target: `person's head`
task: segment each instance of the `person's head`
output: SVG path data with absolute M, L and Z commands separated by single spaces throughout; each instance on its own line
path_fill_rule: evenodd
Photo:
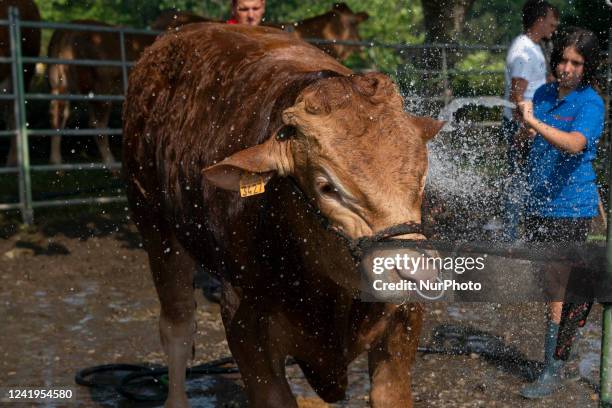
M 263 18 L 265 11 L 265 0 L 232 0 L 232 17 L 240 24 L 245 24 L 255 26 L 260 24 Z
M 523 30 L 531 32 L 541 39 L 550 39 L 559 24 L 559 13 L 556 7 L 543 0 L 529 0 L 523 5 L 522 14 Z
M 551 70 L 555 76 L 560 86 L 567 88 L 574 88 L 580 85 L 596 85 L 596 73 L 599 62 L 600 53 L 598 40 L 596 36 L 593 32 L 577 27 L 569 27 L 555 42 L 551 58 Z

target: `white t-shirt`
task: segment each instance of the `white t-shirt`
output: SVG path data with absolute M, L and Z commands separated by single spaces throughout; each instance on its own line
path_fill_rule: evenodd
M 512 43 L 508 50 L 506 59 L 505 76 L 505 99 L 509 100 L 510 94 L 511 78 L 521 78 L 527 81 L 528 85 L 523 95 L 525 99 L 532 99 L 535 92 L 540 86 L 546 83 L 546 75 L 547 73 L 545 57 L 540 46 L 532 41 L 527 35 L 521 33 Z M 512 110 L 508 108 L 504 108 L 504 116 L 510 119 L 512 118 Z

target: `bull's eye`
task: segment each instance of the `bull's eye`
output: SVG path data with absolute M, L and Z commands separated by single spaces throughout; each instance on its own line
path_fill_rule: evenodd
M 320 187 L 320 191 L 324 194 L 331 194 L 336 190 L 329 184 L 324 184 L 324 185 Z
M 296 133 L 296 129 L 294 126 L 286 125 L 285 125 L 277 132 L 276 136 L 277 140 L 286 140 L 290 138 L 295 137 Z
M 324 197 L 337 199 L 341 197 L 340 196 L 338 189 L 326 179 L 322 177 L 318 177 L 316 181 L 316 187 L 319 194 Z

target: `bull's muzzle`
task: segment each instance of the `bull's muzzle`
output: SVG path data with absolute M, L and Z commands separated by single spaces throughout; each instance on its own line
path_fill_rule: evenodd
M 398 240 L 393 242 L 387 242 L 381 246 L 372 246 L 363 252 L 359 266 L 361 281 L 362 299 L 368 301 L 399 303 L 410 301 L 416 301 L 435 300 L 444 295 L 436 289 L 432 289 L 440 279 L 441 273 L 435 262 L 429 261 L 440 257 L 436 250 L 412 248 L 407 245 L 416 241 L 406 241 Z

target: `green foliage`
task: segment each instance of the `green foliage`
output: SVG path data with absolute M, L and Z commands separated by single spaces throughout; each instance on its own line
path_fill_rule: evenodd
M 569 14 L 564 18 L 563 22 L 567 25 L 574 25 L 589 29 L 594 32 L 598 36 L 600 43 L 602 49 L 606 50 L 609 46 L 610 31 L 612 26 L 612 8 L 606 5 L 604 0 L 575 0 L 575 13 Z
M 422 10 L 419 1 L 391 2 L 384 0 L 363 0 L 349 4 L 354 11 L 368 11 L 369 19 L 360 26 L 360 33 L 363 39 L 374 39 L 378 42 L 391 44 L 392 43 L 409 44 L 422 43 L 424 38 L 424 31 L 416 29 L 422 19 Z M 362 52 L 362 56 L 370 63 L 370 67 L 385 72 L 393 74 L 404 58 L 400 53 L 392 49 L 376 47 Z
M 145 27 L 164 9 L 173 8 L 192 12 L 216 19 L 225 19 L 229 17 L 231 0 L 37 0 L 43 17 L 47 21 L 69 21 L 75 19 L 94 19 L 116 24 Z M 354 12 L 366 11 L 371 17 L 359 26 L 362 38 L 381 43 L 420 44 L 425 38 L 421 0 L 407 0 L 399 3 L 386 0 L 344 0 Z M 505 0 L 477 0 L 467 16 L 465 29 L 460 39 L 461 43 L 486 45 L 507 44 L 522 31 L 521 12 L 523 1 Z M 398 80 L 406 82 L 422 81 L 422 74 L 417 71 L 414 63 L 423 58 L 422 53 L 402 53 L 391 48 L 375 47 L 365 47 L 344 63 L 356 70 L 376 69 L 394 75 Z M 601 39 L 607 39 L 609 28 L 612 23 L 612 14 L 603 0 L 575 0 L 571 2 L 560 0 L 549 0 L 560 8 L 564 24 L 577 24 L 597 31 Z M 333 0 L 267 0 L 266 20 L 274 22 L 294 22 L 327 12 L 333 7 Z M 499 75 L 458 74 L 451 77 L 451 83 L 455 94 L 500 94 L 503 78 Z M 476 52 L 451 58 L 458 70 L 503 70 L 503 53 Z
M 363 39 L 374 39 L 378 42 L 387 43 L 419 43 L 423 41 L 424 33 L 416 28 L 422 20 L 422 10 L 419 0 L 411 0 L 403 2 L 390 2 L 386 0 L 345 0 L 346 4 L 355 12 L 366 11 L 369 15 L 369 19 L 360 25 L 360 34 Z M 331 9 L 334 1 L 326 0 L 314 0 L 307 2 L 292 0 L 267 0 L 266 5 L 266 17 L 269 21 L 282 22 L 294 22 L 325 13 Z M 354 55 L 344 63 L 354 69 L 375 69 L 391 73 L 395 72 L 396 68 L 401 61 L 401 56 L 394 50 L 376 47 L 365 49 Z
M 477 51 L 469 54 L 455 65 L 455 70 L 462 72 L 454 76 L 452 83 L 453 90 L 453 94 L 457 96 L 492 95 L 499 95 L 503 94 L 504 78 L 503 72 L 504 68 L 504 53 L 493 53 L 485 51 Z
M 473 7 L 466 20 L 467 21 L 462 40 L 463 43 L 474 44 L 509 44 L 511 40 L 522 32 L 522 23 L 521 10 L 525 0 L 518 1 L 514 0 L 476 0 Z M 562 19 L 572 15 L 576 12 L 572 1 L 558 0 L 547 0 L 561 11 Z M 592 4 L 594 0 L 585 0 L 586 3 Z M 595 0 L 603 3 L 605 0 Z
M 190 10 L 201 13 L 206 12 L 208 16 L 220 18 L 227 12 L 229 2 L 222 0 L 206 1 L 196 0 L 66 0 L 36 0 L 43 19 L 48 21 L 67 22 L 76 19 L 93 19 L 113 24 L 127 25 L 137 27 L 146 27 L 151 21 L 155 19 L 161 10 L 173 8 L 183 10 Z

